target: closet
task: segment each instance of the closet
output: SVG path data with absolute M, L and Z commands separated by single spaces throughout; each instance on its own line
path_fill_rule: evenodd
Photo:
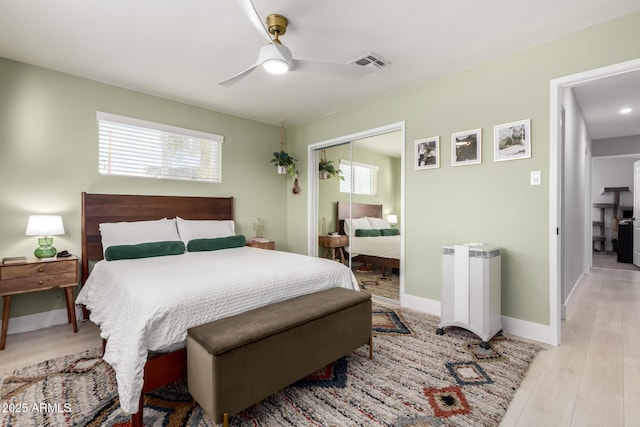
M 400 268 L 384 268 L 385 263 L 379 257 L 357 254 L 357 249 L 366 253 L 372 249 L 363 246 L 353 247 L 352 243 L 369 245 L 384 240 L 379 238 L 354 240 L 356 229 L 351 226 L 351 214 L 360 228 L 394 230 L 400 235 L 402 231 L 402 174 L 403 132 L 397 130 L 372 136 L 341 142 L 315 150 L 315 168 L 317 171 L 319 159 L 324 159 L 342 171 L 342 178 L 332 177 L 321 179 L 317 174 L 317 254 L 324 257 L 326 253 L 335 254 L 333 258 L 346 264 L 352 269 L 361 286 L 373 294 L 396 301 L 400 299 Z M 350 208 L 347 215 L 338 216 L 338 201 L 343 207 L 347 204 Z M 400 257 L 400 238 L 398 234 L 396 255 L 387 255 Z M 333 232 L 339 235 L 332 237 Z M 366 222 L 358 222 L 362 218 Z M 346 255 L 343 259 L 341 253 Z

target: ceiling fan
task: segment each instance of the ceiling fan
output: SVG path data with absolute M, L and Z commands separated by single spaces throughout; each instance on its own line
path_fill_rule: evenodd
M 248 68 L 217 84 L 224 86 L 230 86 L 238 82 L 252 72 L 261 64 L 266 71 L 275 74 L 281 74 L 290 71 L 306 71 L 332 75 L 345 78 L 358 79 L 373 71 L 373 67 L 350 64 L 340 64 L 294 59 L 290 50 L 280 42 L 279 37 L 285 34 L 289 22 L 287 18 L 278 14 L 272 14 L 266 17 L 266 27 L 262 22 L 251 0 L 243 0 L 239 2 L 248 18 L 269 43 L 261 48 L 256 62 Z

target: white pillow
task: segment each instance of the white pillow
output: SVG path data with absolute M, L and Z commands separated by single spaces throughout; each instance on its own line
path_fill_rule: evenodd
M 365 217 L 369 224 L 371 229 L 389 229 L 391 228 L 390 224 L 387 219 L 382 218 L 370 217 Z
M 178 231 L 181 240 L 187 245 L 189 241 L 196 239 L 226 237 L 235 235 L 235 228 L 233 220 L 186 220 L 179 217 L 176 218 Z
M 355 230 L 360 229 L 370 229 L 372 228 L 366 218 L 362 217 L 364 218 L 359 218 L 345 219 L 344 226 L 345 234 L 350 235 L 352 230 L 355 235 Z
M 176 241 L 180 240 L 177 230 L 175 220 L 165 218 L 160 220 L 128 222 L 106 223 L 99 224 L 99 228 L 101 236 L 103 251 L 111 246 L 122 245 L 130 245 L 142 243 L 165 241 Z

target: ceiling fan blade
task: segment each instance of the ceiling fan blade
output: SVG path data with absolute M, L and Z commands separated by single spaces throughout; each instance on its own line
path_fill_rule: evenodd
M 272 42 L 271 35 L 258 14 L 251 0 L 242 0 L 238 2 L 245 14 L 248 18 L 258 30 L 260 33 L 267 41 Z
M 376 70 L 371 66 L 362 66 L 354 64 L 347 64 L 329 63 L 305 60 L 298 60 L 294 59 L 292 62 L 291 71 L 298 71 L 309 72 L 332 75 L 339 77 L 351 79 L 355 80 L 360 79 Z
M 241 72 L 223 81 L 219 82 L 218 81 L 218 85 L 228 87 L 236 83 L 241 80 L 254 70 L 259 64 L 260 66 L 260 62 L 256 62 L 255 64 Z

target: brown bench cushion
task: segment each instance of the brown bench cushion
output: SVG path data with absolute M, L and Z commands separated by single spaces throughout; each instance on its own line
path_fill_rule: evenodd
M 370 294 L 341 288 L 333 288 L 315 293 L 298 297 L 246 312 L 239 315 L 221 319 L 188 330 L 188 335 L 212 355 L 219 355 L 265 338 L 285 331 L 356 305 L 370 299 Z

